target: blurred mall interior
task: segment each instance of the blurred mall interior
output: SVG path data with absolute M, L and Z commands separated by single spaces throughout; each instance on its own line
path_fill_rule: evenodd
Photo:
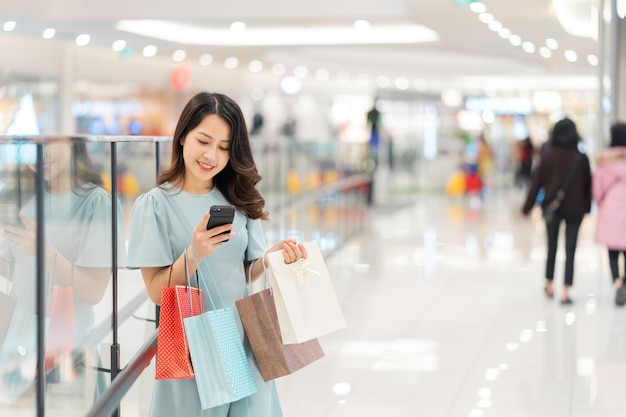
M 520 215 L 528 184 L 518 175 L 523 143 L 528 140 L 535 146 L 534 166 L 555 122 L 567 116 L 576 123 L 593 170 L 597 153 L 608 146 L 610 125 L 626 119 L 626 0 L 391 0 L 323 0 L 304 4 L 287 0 L 235 1 L 216 3 L 188 0 L 165 3 L 113 0 L 90 5 L 78 0 L 3 2 L 0 15 L 0 225 L 25 226 L 17 213 L 35 209 L 39 176 L 32 171 L 42 148 L 76 157 L 76 148 L 83 147 L 106 189 L 120 205 L 118 223 L 100 230 L 104 235 L 119 227 L 120 244 L 108 249 L 110 277 L 98 301 L 85 306 L 71 360 L 58 363 L 40 379 L 25 360 L 14 370 L 0 349 L 0 417 L 47 416 L 147 416 L 154 377 L 153 352 L 157 310 L 147 296 L 139 271 L 124 268 L 125 231 L 134 200 L 155 185 L 156 173 L 169 163 L 171 138 L 183 105 L 198 91 L 222 92 L 236 100 L 244 112 L 271 221 L 264 225 L 268 244 L 290 236 L 321 245 L 348 327 L 319 339 L 326 357 L 277 381 L 284 417 L 412 416 L 451 417 L 609 417 L 623 415 L 626 403 L 626 309 L 615 306 L 606 248 L 594 242 L 596 205 L 584 219 L 578 240 L 572 305 L 564 306 L 544 295 L 545 227 L 537 208 L 528 219 Z M 35 255 L 24 271 L 8 253 L 6 234 L 0 232 L 0 292 L 7 297 L 17 288 L 31 288 L 19 301 L 42 309 L 37 275 L 46 273 Z M 560 292 L 564 254 L 558 249 L 555 289 Z M 9 327 L 11 314 L 6 309 L 1 335 Z M 127 384 L 122 388 L 112 385 L 112 374 Z M 481 159 L 483 149 L 490 150 L 487 162 Z

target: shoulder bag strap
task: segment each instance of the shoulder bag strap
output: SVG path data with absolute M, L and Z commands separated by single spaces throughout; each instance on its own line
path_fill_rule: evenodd
M 555 210 L 559 207 L 574 176 L 574 174 L 579 163 L 583 156 L 577 153 L 565 179 L 562 185 L 558 191 L 556 196 L 554 200 L 550 204 Z

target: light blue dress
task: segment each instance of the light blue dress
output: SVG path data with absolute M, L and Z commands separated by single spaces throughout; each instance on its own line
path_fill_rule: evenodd
M 235 237 L 225 243 L 206 259 L 226 305 L 233 309 L 257 389 L 255 394 L 230 404 L 202 410 L 195 380 L 154 380 L 150 417 L 170 417 L 174 416 L 197 417 L 281 417 L 282 413 L 274 381 L 265 382 L 261 375 L 244 332 L 236 307 L 235 302 L 247 295 L 244 263 L 260 258 L 266 250 L 265 237 L 260 220 L 249 219 L 243 212 L 237 210 L 234 221 Z M 138 197 L 133 206 L 130 219 L 128 261 L 129 268 L 170 266 L 191 243 L 193 229 L 212 205 L 230 204 L 216 187 L 208 193 L 200 195 L 189 194 L 166 183 Z M 201 264 L 203 275 L 208 282 L 210 293 L 214 300 L 219 300 L 210 280 L 209 271 Z M 210 301 L 205 294 L 205 306 L 210 306 Z

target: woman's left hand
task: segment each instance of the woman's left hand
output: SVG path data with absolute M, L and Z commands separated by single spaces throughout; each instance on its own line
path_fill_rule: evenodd
M 294 238 L 290 238 L 281 241 L 276 244 L 269 249 L 268 253 L 277 251 L 282 250 L 285 264 L 290 264 L 295 262 L 303 258 L 307 258 L 307 252 L 303 244 L 297 242 Z

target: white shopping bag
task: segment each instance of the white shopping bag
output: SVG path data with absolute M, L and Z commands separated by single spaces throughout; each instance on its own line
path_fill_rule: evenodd
M 282 251 L 268 253 L 269 265 L 268 275 L 271 281 L 281 334 L 283 344 L 292 344 L 301 343 L 331 333 L 347 326 L 325 263 L 316 240 L 304 243 L 308 257 L 291 264 L 284 264 Z

